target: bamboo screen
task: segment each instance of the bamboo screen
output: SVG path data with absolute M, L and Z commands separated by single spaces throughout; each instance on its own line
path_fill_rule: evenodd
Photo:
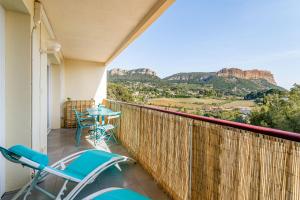
M 118 134 L 119 139 L 149 172 L 162 187 L 175 199 L 243 199 L 247 200 L 258 199 L 300 199 L 300 147 L 299 143 L 239 129 L 188 118 L 123 103 L 110 101 L 104 101 L 107 106 L 122 112 L 121 125 Z
M 74 100 L 70 101 L 66 101 L 64 104 L 64 128 L 76 128 L 77 124 L 75 114 L 73 110 L 71 109 L 75 108 L 77 111 L 81 112 L 85 112 L 87 108 L 93 107 L 95 105 L 95 101 L 93 100 Z
M 166 191 L 175 199 L 188 199 L 189 173 L 189 141 L 188 139 L 190 119 L 186 119 L 181 117 L 160 112 L 141 108 L 139 107 L 125 104 L 121 104 L 110 101 L 105 101 L 106 106 L 116 111 L 121 111 L 121 118 L 120 127 L 117 136 L 124 146 L 127 148 L 134 158 L 138 160 L 142 165 Z
M 192 193 L 192 199 L 271 199 L 300 199 L 300 147 L 299 143 L 273 137 L 233 128 L 212 124 L 207 122 L 195 121 L 193 126 L 192 143 L 192 179 L 191 183 Z

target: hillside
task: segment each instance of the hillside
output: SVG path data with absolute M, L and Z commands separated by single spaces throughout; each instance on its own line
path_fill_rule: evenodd
M 203 95 L 203 93 L 215 93 L 224 95 L 243 96 L 252 92 L 263 91 L 273 89 L 285 90 L 276 84 L 276 82 L 271 72 L 259 70 L 249 70 L 245 71 L 235 68 L 224 68 L 217 72 L 201 72 L 179 73 L 160 79 L 153 70 L 145 68 L 141 68 L 139 69 L 131 70 L 113 69 L 108 72 L 108 78 L 109 82 L 122 83 L 126 82 L 128 86 L 134 85 L 136 89 L 143 87 L 142 83 L 148 83 L 144 86 L 158 89 L 163 87 L 167 94 L 172 94 L 182 96 L 188 96 L 192 94 L 197 95 Z M 138 88 L 135 86 L 139 85 Z
M 159 81 L 160 79 L 153 70 L 146 68 L 142 68 L 131 70 L 125 70 L 118 68 L 114 68 L 116 69 L 109 70 L 108 73 L 108 80 L 114 82 L 118 82 L 127 81 L 136 82 L 134 81 L 140 82 Z

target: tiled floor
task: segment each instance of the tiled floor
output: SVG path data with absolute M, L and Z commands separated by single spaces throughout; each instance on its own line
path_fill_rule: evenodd
M 164 200 L 170 199 L 140 165 L 141 164 L 124 164 L 120 165 L 121 171 L 115 167 L 112 167 L 105 171 L 91 184 L 86 187 L 79 195 L 77 199 L 81 199 L 87 195 L 108 187 L 121 187 L 133 189 L 135 191 L 145 195 L 153 199 Z M 59 129 L 51 132 L 48 137 L 48 154 L 52 163 L 66 156 L 78 151 L 91 148 L 95 148 L 92 143 L 83 137 L 80 147 L 75 147 L 75 141 L 74 137 L 75 131 L 74 129 Z M 59 190 L 63 182 L 63 179 L 51 176 L 49 179 L 42 183 L 41 186 L 51 192 L 56 194 Z M 125 148 L 120 145 L 112 145 L 109 147 L 104 144 L 98 144 L 96 148 L 108 150 L 112 152 L 124 155 L 129 156 Z M 40 199 L 46 199 L 48 198 L 35 191 L 34 191 L 29 199 L 39 200 Z M 68 190 L 72 189 L 75 185 L 68 185 Z M 9 200 L 9 195 L 4 198 Z

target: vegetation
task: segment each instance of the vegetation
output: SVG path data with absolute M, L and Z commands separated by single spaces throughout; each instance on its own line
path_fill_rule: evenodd
M 129 75 L 117 76 L 109 76 L 109 80 L 112 82 L 116 82 L 118 83 L 130 80 L 132 82 L 143 82 L 141 83 L 148 82 L 157 82 L 161 80 L 159 77 L 155 76 L 148 75 L 144 74 L 127 74 Z
M 108 98 L 121 101 L 138 103 L 165 108 L 166 109 L 222 119 L 285 130 L 296 132 L 300 132 L 300 85 L 295 85 L 289 92 L 277 86 L 272 85 L 264 80 L 244 80 L 236 78 L 228 78 L 213 76 L 205 79 L 206 73 L 199 73 L 197 74 L 192 74 L 190 81 L 167 80 L 154 76 L 138 74 L 132 75 L 110 77 L 108 87 Z
M 108 86 L 108 98 L 114 100 L 128 102 L 133 102 L 134 100 L 134 99 L 131 92 L 125 87 L 122 86 L 122 85 L 111 83 L 109 83 Z
M 290 92 L 284 93 L 274 94 L 268 95 L 264 97 L 262 105 L 253 111 L 250 116 L 250 123 L 255 125 L 264 126 L 268 127 L 281 129 L 289 131 L 300 132 L 300 85 L 295 85 Z
M 280 95 L 284 95 L 285 93 L 286 92 L 278 89 L 268 89 L 270 90 L 258 91 L 252 92 L 248 94 L 243 98 L 246 100 L 254 100 L 258 103 L 262 103 L 264 98 L 265 97 L 269 95 L 273 95 L 277 94 Z
M 227 120 L 238 122 L 244 123 L 248 123 L 248 119 L 246 114 L 241 113 L 239 109 L 235 109 L 233 110 L 220 110 L 212 112 L 207 112 L 203 113 L 203 116 L 212 117 Z
M 109 82 L 125 85 L 130 90 L 134 93 L 138 90 L 139 94 L 145 96 L 145 99 L 152 98 L 166 97 L 170 98 L 187 97 L 185 98 L 191 97 L 216 96 L 220 97 L 225 96 L 236 96 L 243 97 L 252 92 L 266 91 L 272 89 L 283 91 L 285 89 L 270 83 L 264 79 L 260 79 L 252 80 L 233 77 L 221 77 L 213 72 L 202 72 L 180 73 L 162 79 L 155 75 L 143 74 L 137 73 L 126 73 L 121 75 L 108 73 L 108 78 Z

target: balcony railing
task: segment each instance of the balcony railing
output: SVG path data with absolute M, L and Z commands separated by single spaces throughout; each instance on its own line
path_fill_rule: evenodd
M 221 120 L 175 112 L 144 106 L 135 105 L 116 101 L 104 100 L 105 105 L 114 110 L 118 110 L 122 112 L 121 120 L 117 136 L 122 143 L 165 190 L 175 199 L 300 199 L 300 142 L 300 134 L 265 128 Z

